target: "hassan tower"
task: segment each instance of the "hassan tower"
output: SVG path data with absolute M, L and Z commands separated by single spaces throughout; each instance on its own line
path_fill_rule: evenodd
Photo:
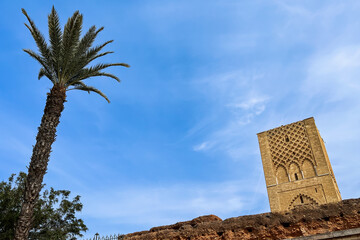
M 258 133 L 258 137 L 269 200 L 271 212 L 288 211 L 299 205 L 313 204 L 317 205 L 338 202 L 342 200 L 323 140 L 315 124 L 313 117 L 307 119 L 286 125 L 263 132 Z

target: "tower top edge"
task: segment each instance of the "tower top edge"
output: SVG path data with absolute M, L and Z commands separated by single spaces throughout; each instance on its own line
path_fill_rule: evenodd
M 303 121 L 311 119 L 314 120 L 314 117 L 308 117 L 310 118 L 305 118 L 305 119 L 294 122 L 288 124 L 282 125 L 278 127 L 273 128 L 268 130 L 257 133 L 257 135 L 258 135 L 271 131 L 281 128 L 294 124 L 301 122 L 305 122 Z

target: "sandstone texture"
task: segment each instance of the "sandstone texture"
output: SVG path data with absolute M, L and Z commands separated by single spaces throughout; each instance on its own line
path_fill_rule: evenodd
M 138 232 L 125 235 L 123 239 L 128 240 L 147 240 L 160 239 L 191 240 L 197 239 L 201 240 L 240 239 L 246 240 L 251 239 L 285 239 L 343 230 L 356 228 L 360 228 L 360 198 L 358 199 L 350 199 L 335 203 L 331 203 L 318 206 L 314 205 L 304 205 L 295 207 L 293 210 L 286 212 L 267 213 L 230 218 L 222 221 L 219 217 L 212 215 L 204 216 L 196 218 L 190 221 L 182 222 L 167 226 L 155 227 L 147 231 Z
M 307 204 L 313 204 L 318 205 L 338 202 L 342 200 L 330 162 L 329 158 L 326 151 L 325 144 L 315 124 L 315 121 L 313 117 L 307 119 L 275 128 L 264 132 L 258 133 L 259 144 L 268 194 L 271 212 L 284 211 L 290 210 L 298 205 Z

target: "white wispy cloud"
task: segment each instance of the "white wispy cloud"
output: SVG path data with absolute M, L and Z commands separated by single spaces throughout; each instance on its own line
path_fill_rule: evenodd
M 205 98 L 210 99 L 211 104 L 211 119 L 216 122 L 215 126 L 208 130 L 201 143 L 195 144 L 193 151 L 206 151 L 215 150 L 225 152 L 231 159 L 239 159 L 240 156 L 244 156 L 244 148 L 248 148 L 253 149 L 248 144 L 244 144 L 244 137 L 247 133 L 246 126 L 255 120 L 255 118 L 260 115 L 266 110 L 266 106 L 270 99 L 266 94 L 263 94 L 258 86 L 265 75 L 255 71 L 247 73 L 240 71 L 235 71 L 219 75 L 208 77 L 196 82 L 195 86 L 202 90 Z M 210 116 L 204 116 L 205 119 Z M 195 129 L 191 129 L 192 133 Z
M 87 191 L 82 194 L 82 200 L 84 203 L 84 209 L 83 214 L 88 217 L 110 220 L 119 223 L 135 224 L 150 227 L 159 225 L 170 224 L 184 220 L 188 220 L 201 215 L 214 214 L 222 218 L 226 218 L 235 216 L 250 209 L 253 209 L 257 202 L 252 198 L 253 194 L 262 196 L 266 193 L 261 189 L 252 187 L 244 181 L 233 181 L 229 182 L 213 183 L 201 184 L 193 183 L 162 186 L 150 186 L 146 187 L 134 186 L 122 188 L 93 191 Z M 261 197 L 256 199 L 263 199 Z
M 269 99 L 267 96 L 263 95 L 259 95 L 253 92 L 250 92 L 247 97 L 247 98 L 242 101 L 238 102 L 234 102 L 229 104 L 227 104 L 227 106 L 234 115 L 235 117 L 231 120 L 236 122 L 240 125 L 244 125 L 248 124 L 252 121 L 255 116 L 259 115 L 264 112 L 266 108 L 266 104 Z
M 262 96 L 260 97 L 251 97 L 242 102 L 238 103 L 229 104 L 228 106 L 230 107 L 239 108 L 244 109 L 242 110 L 247 110 L 255 108 L 259 108 L 259 104 L 260 105 L 260 109 L 264 109 L 264 103 L 267 99 L 266 97 Z
M 202 142 L 202 143 L 193 147 L 193 150 L 196 151 L 200 151 L 209 149 L 211 146 L 212 145 L 211 142 Z
M 303 90 L 308 94 L 312 96 L 319 95 L 326 97 L 328 101 L 336 101 L 344 99 L 353 98 L 357 99 L 358 93 L 360 89 L 360 84 L 359 80 L 360 72 L 360 45 L 342 46 L 341 45 L 334 49 L 328 49 L 323 50 L 311 57 L 308 70 L 308 75 L 305 81 Z

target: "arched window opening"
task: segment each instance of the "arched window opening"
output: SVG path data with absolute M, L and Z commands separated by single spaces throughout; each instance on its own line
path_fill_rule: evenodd
M 314 169 L 313 163 L 308 160 L 305 160 L 302 165 L 303 175 L 304 173 L 304 178 L 309 178 L 314 177 L 316 176 L 315 171 L 315 167 Z
M 317 188 L 315 188 L 315 192 L 317 193 Z
M 304 203 L 303 196 L 300 196 L 300 199 L 301 203 Z
M 290 141 L 288 135 L 286 135 L 285 138 L 285 142 L 289 142 Z
M 295 162 L 292 162 L 289 167 L 289 173 L 291 180 L 291 181 L 295 181 L 300 180 L 302 179 L 302 175 L 299 167 Z
M 276 172 L 276 176 L 277 182 L 278 184 L 282 183 L 289 182 L 289 179 L 288 174 L 286 170 L 283 166 L 279 166 Z

